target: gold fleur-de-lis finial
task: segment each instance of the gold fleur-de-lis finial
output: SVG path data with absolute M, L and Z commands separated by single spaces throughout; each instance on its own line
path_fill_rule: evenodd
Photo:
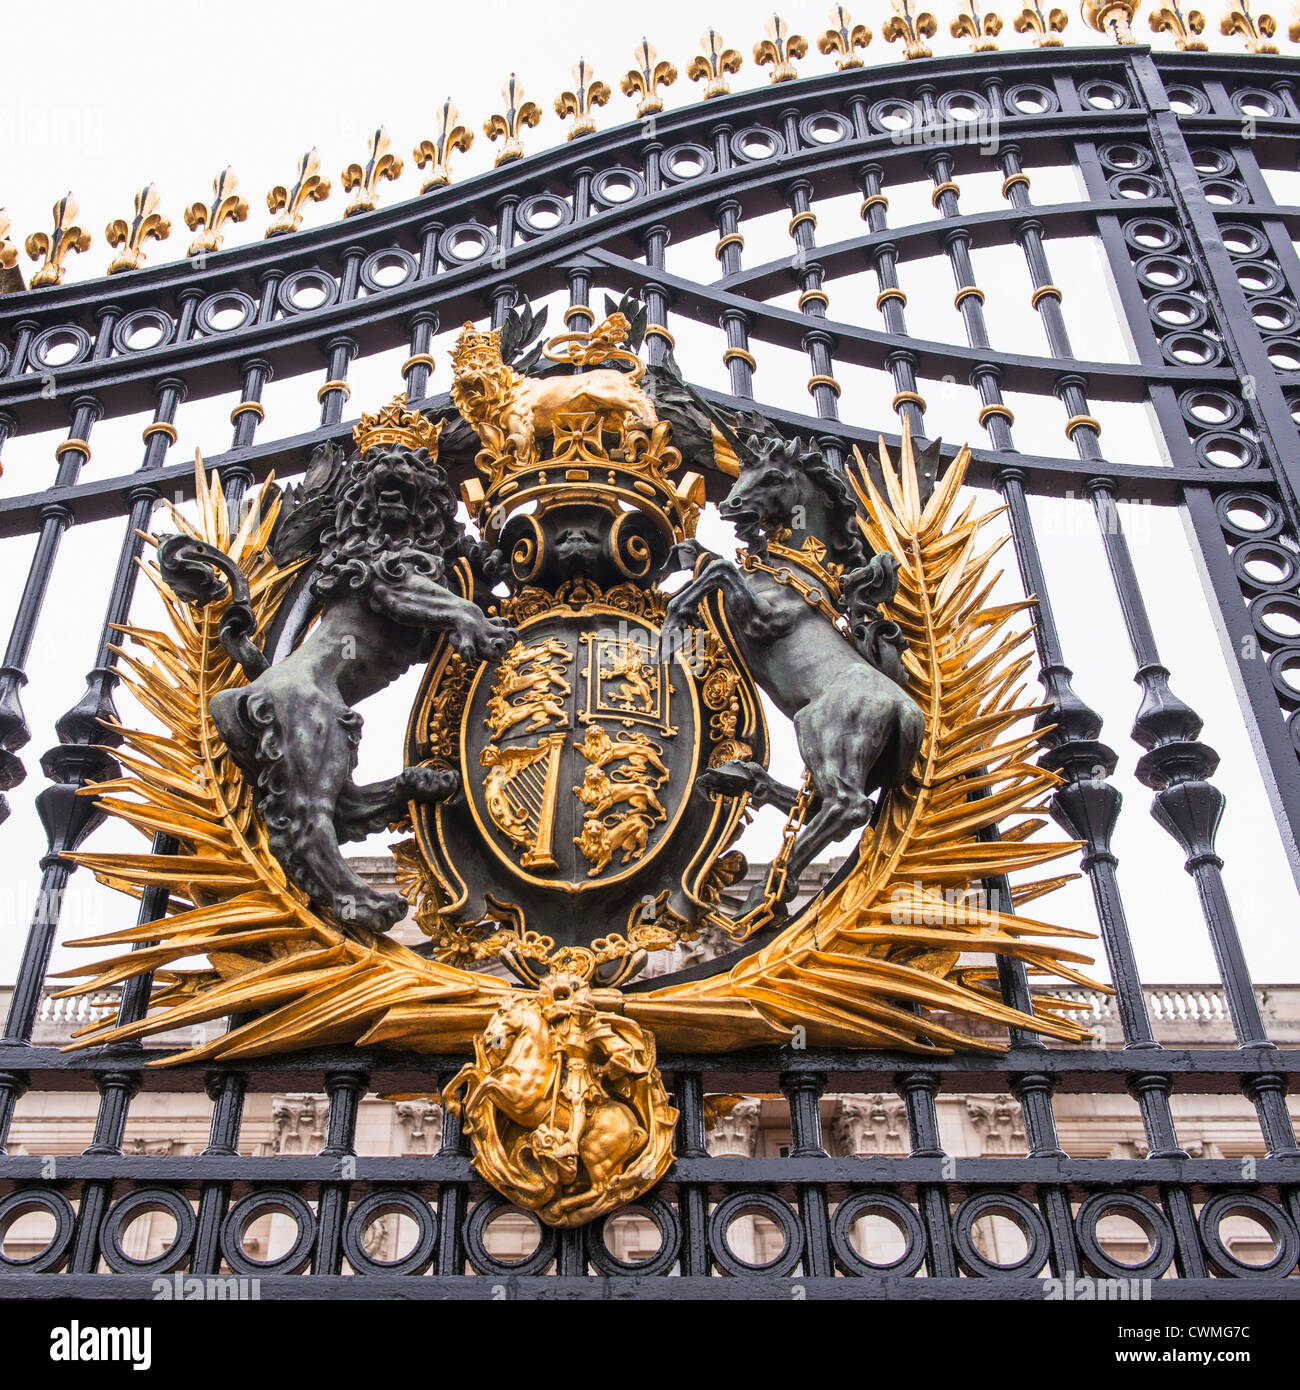
M 313 147 L 299 158 L 296 180 L 291 189 L 279 184 L 267 192 L 267 205 L 269 212 L 282 214 L 266 228 L 265 238 L 296 232 L 301 226 L 304 208 L 307 202 L 322 202 L 330 196 L 331 182 L 320 174 L 321 165 L 317 147 Z
M 1276 22 L 1272 15 L 1265 13 L 1255 16 L 1250 13 L 1250 0 L 1232 0 L 1220 23 L 1220 32 L 1225 36 L 1236 34 L 1245 38 L 1247 52 L 1263 55 L 1279 53 L 1277 46 L 1269 41 L 1277 32 Z
M 918 59 L 931 57 L 933 53 L 923 40 L 937 35 L 937 22 L 930 12 L 914 13 L 910 0 L 890 0 L 894 13 L 881 27 L 881 33 L 887 42 L 904 42 L 904 59 Z
M 559 94 L 555 99 L 554 106 L 558 117 L 573 117 L 566 139 L 571 140 L 595 131 L 594 108 L 606 105 L 611 98 L 611 90 L 607 84 L 595 78 L 593 71 L 585 59 L 580 57 L 572 72 L 574 87 Z
M 91 246 L 92 236 L 75 223 L 79 209 L 73 194 L 69 193 L 53 204 L 53 233 L 38 232 L 29 235 L 25 243 L 26 254 L 33 260 L 40 260 L 41 264 L 31 279 L 30 289 L 62 284 L 65 271 L 64 260 L 69 253 L 83 253 Z
M 105 228 L 105 238 L 109 245 L 120 248 L 109 264 L 107 274 L 112 274 L 142 268 L 146 258 L 145 243 L 147 239 L 162 241 L 170 235 L 171 222 L 159 213 L 161 198 L 155 185 L 151 183 L 137 192 L 134 198 L 134 212 L 130 222 L 120 218 L 110 221 Z
M 970 38 L 970 51 L 977 52 L 995 51 L 997 47 L 995 40 L 1004 26 L 1000 16 L 994 12 L 981 13 L 977 6 L 977 0 L 964 0 L 965 7 L 950 23 L 950 33 L 955 38 Z
M 364 165 L 354 162 L 342 170 L 341 179 L 344 192 L 355 192 L 356 196 L 343 213 L 345 217 L 374 211 L 377 205 L 378 185 L 381 180 L 396 180 L 402 173 L 402 159 L 389 151 L 390 142 L 385 129 L 382 125 L 373 131 L 368 144 L 367 158 Z
M 770 64 L 774 67 L 769 79 L 774 83 L 795 80 L 798 74 L 793 60 L 803 58 L 807 52 L 807 40 L 800 35 L 790 33 L 787 23 L 778 14 L 773 13 L 766 22 L 765 29 L 767 37 L 754 45 L 753 56 L 755 64 L 761 67 Z
M 693 81 L 704 81 L 703 98 L 708 99 L 728 94 L 730 90 L 726 75 L 738 72 L 742 64 L 742 58 L 737 50 L 726 47 L 722 37 L 714 28 L 708 28 L 701 37 L 700 44 L 703 52 L 693 57 L 687 68 L 687 76 Z
M 213 180 L 213 200 L 209 205 L 197 200 L 185 211 L 185 221 L 188 228 L 199 233 L 189 247 L 187 256 L 218 250 L 224 239 L 224 229 L 227 222 L 241 223 L 247 219 L 249 204 L 237 195 L 238 180 L 232 168 L 228 167 Z
M 1119 45 L 1132 45 L 1136 43 L 1131 26 L 1141 0 L 1082 0 L 1081 13 L 1086 24 L 1098 32 L 1110 34 Z
M 439 110 L 437 131 L 433 140 L 424 139 L 414 148 L 413 155 L 417 168 L 422 169 L 432 164 L 429 176 L 421 187 L 421 194 L 437 188 L 451 183 L 450 156 L 455 151 L 467 152 L 473 143 L 473 131 L 459 123 L 459 111 L 448 96 Z
M 501 90 L 506 109 L 504 113 L 495 113 L 484 123 L 484 132 L 491 141 L 502 139 L 504 143 L 494 162 L 497 167 L 522 156 L 523 150 L 520 137 L 523 129 L 537 127 L 543 114 L 535 103 L 524 100 L 523 85 L 513 72 Z
M 854 24 L 848 11 L 841 5 L 835 5 L 830 9 L 829 17 L 831 26 L 818 38 L 818 50 L 825 55 L 837 54 L 836 69 L 847 70 L 863 67 L 863 60 L 856 55 L 856 50 L 866 48 L 871 40 L 871 30 L 864 24 Z
M 1300 0 L 1296 0 L 1296 2 L 1293 6 L 1293 18 L 1290 23 L 1288 29 L 1288 36 L 1291 42 L 1296 43 L 1300 43 Z
M 1175 47 L 1181 51 L 1205 52 L 1209 50 L 1206 42 L 1198 37 L 1206 27 L 1203 13 L 1193 9 L 1184 13 L 1176 0 L 1170 0 L 1167 5 L 1153 12 L 1148 19 L 1153 32 L 1168 32 L 1174 36 Z
M 657 88 L 671 86 L 677 79 L 677 68 L 669 62 L 658 60 L 656 51 L 643 36 L 635 50 L 634 57 L 637 66 L 626 73 L 619 84 L 625 96 L 639 98 L 637 117 L 641 118 L 663 111 L 664 103 Z
M 1067 28 L 1068 17 L 1064 11 L 1058 8 L 1052 8 L 1045 15 L 1039 0 L 1026 0 L 1025 7 L 1012 23 L 1016 33 L 1034 35 L 1032 42 L 1038 48 L 1048 48 L 1062 46 L 1064 41 L 1057 36 Z

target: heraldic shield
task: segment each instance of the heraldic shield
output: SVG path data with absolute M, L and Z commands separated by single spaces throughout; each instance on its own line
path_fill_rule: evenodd
M 166 888 L 167 918 L 74 943 L 119 953 L 74 971 L 82 994 L 150 973 L 154 982 L 144 1018 L 91 1025 L 73 1046 L 114 1043 L 233 1015 L 229 1031 L 164 1061 L 231 1060 L 348 1042 L 472 1059 L 440 1094 L 465 1123 L 483 1179 L 551 1225 L 578 1226 L 645 1194 L 671 1167 L 675 1113 L 656 1065 L 657 1048 L 712 1051 L 806 1043 L 932 1053 L 995 1045 L 952 1024 L 961 1016 L 1075 1041 L 1087 1031 L 1051 1006 L 1011 1007 L 987 990 L 998 956 L 1022 958 L 1037 972 L 1095 988 L 1061 940 L 1082 934 L 985 904 L 973 887 L 1071 852 L 1070 842 L 1038 842 L 1032 815 L 1057 778 L 1027 755 L 1039 736 L 1008 733 L 1040 710 L 1019 699 L 1025 634 L 1007 628 L 1031 603 L 994 603 L 980 516 L 961 499 L 967 450 L 939 476 L 936 447 L 831 463 L 817 442 L 704 400 L 665 361 L 650 369 L 637 355 L 646 314 L 629 296 L 600 324 L 529 349 L 545 318 L 517 308 L 490 332 L 465 324 L 452 356 L 451 406 L 431 418 L 396 400 L 355 427 L 353 453 L 321 445 L 299 486 L 259 488 L 246 521 L 233 525 L 219 481 L 197 478 L 198 515 L 150 542 L 171 631 L 124 629 L 137 650 L 125 679 L 162 729 L 115 728 L 123 777 L 85 789 L 102 808 L 178 849 L 68 856 L 126 892 Z M 401 770 L 382 782 L 355 782 L 362 702 L 412 670 L 421 672 Z M 341 846 L 391 829 L 399 894 L 362 880 Z M 786 818 L 767 868 L 743 894 L 742 833 L 763 806 Z M 790 725 L 805 771 L 799 787 L 772 778 L 761 690 Z M 740 546 L 735 563 L 705 549 L 694 536 L 709 476 Z M 801 902 L 802 870 L 851 835 L 859 835 L 829 883 Z M 706 960 L 647 972 L 647 962 L 709 932 Z M 1060 877 L 1015 886 L 1017 905 L 1066 882 Z M 409 917 L 426 940 L 414 948 L 392 929 Z M 558 369 L 529 374 L 542 350 Z
M 508 912 L 516 924 L 568 946 L 589 946 L 593 940 L 655 920 L 690 926 L 708 909 L 708 878 L 718 849 L 736 832 L 738 804 L 726 805 L 697 788 L 697 773 L 739 751 L 763 754 L 761 714 L 756 692 L 717 638 L 711 655 L 666 648 L 659 626 L 594 597 L 587 585 L 567 586 L 564 599 L 519 625 L 517 641 L 497 664 L 471 668 L 449 648 L 435 655 L 412 720 L 410 761 L 459 771 L 463 796 L 416 809 L 416 843 L 438 876 L 445 918 L 468 924 Z M 639 593 L 629 585 L 621 596 L 630 600 Z

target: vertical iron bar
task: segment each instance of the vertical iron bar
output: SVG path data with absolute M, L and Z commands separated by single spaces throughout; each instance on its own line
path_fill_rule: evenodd
M 225 1069 L 208 1073 L 205 1078 L 205 1089 L 213 1104 L 208 1146 L 202 1151 L 204 1156 L 237 1156 L 247 1078 L 245 1073 Z M 218 1271 L 221 1259 L 220 1238 L 232 1186 L 229 1182 L 215 1181 L 203 1183 L 200 1192 L 191 1269 L 197 1275 L 213 1274 Z
M 788 1103 L 792 1135 L 791 1158 L 826 1158 L 827 1154 L 822 1142 L 820 1100 L 827 1079 L 822 1075 L 806 1072 L 790 1072 L 781 1074 L 779 1083 Z M 834 1276 L 830 1240 L 828 1195 L 825 1185 L 820 1183 L 802 1183 L 797 1188 L 798 1207 L 804 1234 L 803 1269 L 805 1277 L 814 1278 Z
M 894 1079 L 895 1088 L 904 1100 L 908 1119 L 910 1153 L 913 1158 L 929 1157 L 940 1160 L 946 1168 L 952 1161 L 942 1147 L 939 1131 L 936 1099 L 940 1086 L 940 1077 L 934 1073 L 918 1071 L 898 1074 Z M 944 1181 L 934 1184 L 917 1184 L 918 1202 L 927 1234 L 926 1270 L 930 1278 L 956 1278 L 959 1273 L 953 1236 L 948 1180 L 945 1173 Z
M 342 1261 L 342 1233 L 351 1181 L 355 1175 L 355 1137 L 359 1103 L 370 1082 L 365 1072 L 326 1072 L 324 1083 L 329 1100 L 326 1140 L 319 1156 L 337 1158 L 336 1170 L 343 1180 L 321 1183 L 318 1196 L 316 1244 L 311 1263 L 312 1274 L 340 1274 Z
M 681 1183 L 678 1188 L 678 1201 L 682 1232 L 680 1270 L 682 1277 L 703 1277 L 709 1274 L 711 1266 L 708 1238 L 708 1205 L 707 1186 L 696 1183 Z M 678 1071 L 674 1080 L 674 1103 L 679 1113 L 676 1148 L 678 1157 L 684 1160 L 700 1160 L 708 1157 L 705 1135 L 703 1073 L 696 1071 Z
M 866 253 L 868 263 L 875 273 L 879 288 L 876 305 L 884 320 L 886 332 L 897 339 L 907 337 L 905 313 L 906 295 L 899 285 L 897 273 L 897 245 L 888 241 L 873 241 Z M 916 356 L 910 351 L 901 349 L 888 354 L 886 361 L 896 391 L 890 406 L 909 427 L 914 438 L 923 438 L 925 402 L 917 391 Z M 884 170 L 880 164 L 870 163 L 858 170 L 857 179 L 864 198 L 859 211 L 873 237 L 887 231 L 888 198 L 882 191 Z

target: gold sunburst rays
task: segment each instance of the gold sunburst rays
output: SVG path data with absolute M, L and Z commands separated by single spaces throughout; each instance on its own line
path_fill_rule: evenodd
M 150 836 L 165 832 L 180 845 L 177 855 L 80 853 L 68 856 L 108 886 L 137 896 L 150 886 L 168 887 L 176 910 L 160 921 L 75 941 L 76 947 L 117 948 L 118 953 L 60 973 L 81 980 L 62 995 L 92 993 L 157 970 L 146 1018 L 120 1027 L 109 1017 L 78 1031 L 72 1049 L 130 1040 L 237 1013 L 260 1012 L 260 1016 L 205 1045 L 159 1059 L 167 1063 L 260 1056 L 313 1044 L 350 1041 L 395 1004 L 453 998 L 481 1004 L 474 1016 L 487 1013 L 504 984 L 428 963 L 390 940 L 357 940 L 318 916 L 271 856 L 249 786 L 228 756 L 206 711 L 212 694 L 244 680 L 217 637 L 222 604 L 196 613 L 164 584 L 154 565 L 142 566 L 161 595 L 170 631 L 122 627 L 131 648 L 117 646 L 124 684 L 163 732 L 120 728 L 122 776 L 86 789 L 106 812 Z M 267 483 L 239 529 L 232 529 L 220 482 L 205 481 L 197 459 L 197 520 L 172 512 L 177 528 L 230 554 L 246 575 L 260 635 L 292 582 L 298 566 L 277 567 L 266 550 L 279 506 Z M 206 956 L 208 969 L 170 972 L 168 965 Z
M 880 495 L 860 459 L 853 480 L 866 514 L 863 526 L 870 544 L 899 562 L 899 590 L 888 611 L 909 640 L 905 661 L 910 692 L 926 714 L 927 732 L 915 772 L 904 786 L 890 793 L 875 827 L 863 835 L 855 870 L 768 946 L 722 977 L 627 1000 L 628 1014 L 654 1025 L 666 1047 L 692 1004 L 726 1007 L 730 1021 L 715 1024 L 724 1046 L 760 1040 L 760 1019 L 775 1042 L 801 1027 L 808 1043 L 935 1051 L 1000 1045 L 935 1022 L 934 1012 L 1022 1027 L 1070 1042 L 1087 1037 L 1086 1030 L 1058 1014 L 1053 999 L 1035 1000 L 1033 1018 L 1017 1012 L 980 984 L 990 972 L 957 967 L 967 952 L 1019 958 L 1033 975 L 1095 986 L 1079 969 L 1092 959 L 1061 944 L 1090 934 L 1023 915 L 1024 905 L 1077 877 L 1073 873 L 1037 880 L 1014 890 L 1018 908 L 989 902 L 974 886 L 986 878 L 1030 871 L 1076 850 L 1075 842 L 1032 840 L 1045 823 L 1038 813 L 1058 779 L 1029 760 L 1041 734 L 1017 734 L 1014 728 L 1043 709 L 1023 701 L 1021 681 L 1033 659 L 1022 651 L 1030 635 L 1012 625 L 1033 601 L 992 604 L 990 563 L 1005 537 L 985 546 L 979 536 L 1001 509 L 975 516 L 973 503 L 956 510 L 969 456 L 963 449 L 923 507 L 910 434 L 905 432 L 897 468 L 880 442 L 885 497 Z M 1018 820 L 999 841 L 980 837 L 1009 818 Z

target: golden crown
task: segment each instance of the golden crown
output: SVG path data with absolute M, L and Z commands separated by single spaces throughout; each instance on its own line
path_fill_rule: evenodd
M 400 446 L 411 449 L 425 448 L 436 457 L 439 437 L 443 422 L 434 423 L 418 412 L 406 410 L 407 396 L 400 392 L 388 405 L 381 407 L 377 415 L 363 415 L 353 431 L 354 442 L 359 452 L 364 456 L 374 447 Z
M 489 537 L 498 535 L 510 513 L 527 506 L 542 508 L 579 501 L 598 501 L 616 512 L 630 508 L 646 513 L 670 541 L 692 533 L 703 497 L 703 481 L 693 472 L 675 481 L 668 476 L 682 463 L 668 422 L 657 420 L 653 404 L 639 386 L 646 369 L 634 352 L 621 348 L 629 328 L 627 317 L 617 312 L 593 330 L 565 333 L 546 342 L 543 352 L 550 360 L 588 368 L 612 361 L 628 361 L 633 370 L 525 379 L 501 360 L 500 329 L 483 332 L 466 322 L 452 353 L 452 402 L 478 435 L 482 446 L 474 459 L 484 479 L 468 479 L 462 486 L 462 497 Z M 609 435 L 617 436 L 617 444 L 608 448 Z

